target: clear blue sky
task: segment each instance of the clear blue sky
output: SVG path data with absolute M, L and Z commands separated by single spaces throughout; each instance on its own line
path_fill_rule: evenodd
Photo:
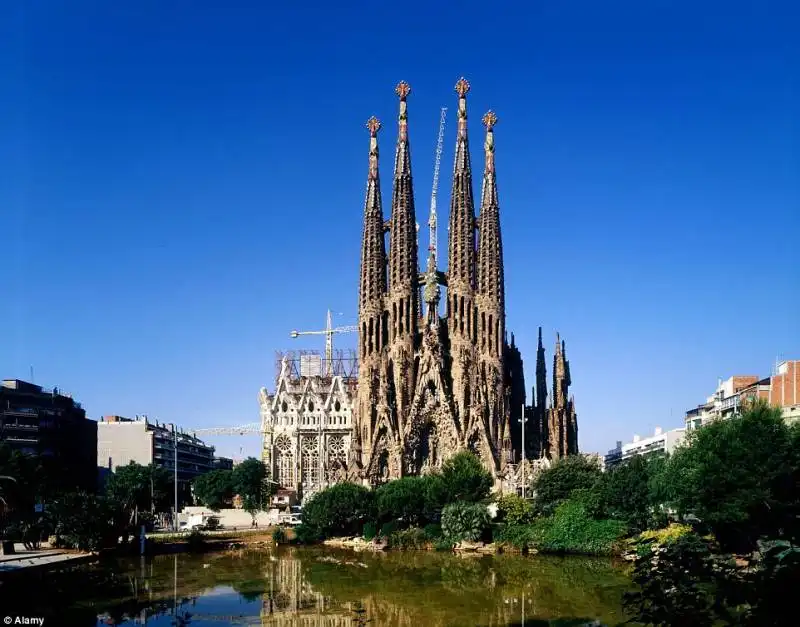
M 397 101 L 392 88 L 400 78 L 411 82 L 410 133 L 420 223 L 427 213 L 439 106 L 456 106 L 453 84 L 462 74 L 472 82 L 469 106 L 474 165 L 483 164 L 481 115 L 490 107 L 499 114 L 496 143 L 506 274 L 508 323 L 524 353 L 528 387 L 532 386 L 537 326 L 544 326 L 550 363 L 556 329 L 565 337 L 573 374 L 582 449 L 606 451 L 617 440 L 681 424 L 682 413 L 711 393 L 718 378 L 740 372 L 767 375 L 778 354 L 800 359 L 800 181 L 797 4 L 792 2 L 628 2 L 420 3 L 290 3 L 139 0 L 135 2 L 30 0 L 0 8 L 0 246 L 3 276 L 0 316 L 0 377 L 28 378 L 33 364 L 37 383 L 71 391 L 92 416 L 143 413 L 190 427 L 237 424 L 258 420 L 258 387 L 272 384 L 275 349 L 323 347 L 321 342 L 289 340 L 290 329 L 321 329 L 329 306 L 342 324 L 355 322 L 360 235 L 369 146 L 364 121 L 373 113 L 385 121 L 381 139 L 384 204 L 388 208 Z M 257 453 L 257 439 L 214 439 L 223 454 Z M 447 208 L 454 136 L 452 124 L 447 132 L 441 205 Z

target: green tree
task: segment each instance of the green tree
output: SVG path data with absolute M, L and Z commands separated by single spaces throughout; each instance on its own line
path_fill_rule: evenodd
M 797 539 L 799 505 L 796 432 L 785 424 L 778 409 L 759 402 L 748 408 L 738 417 L 709 424 L 693 432 L 687 446 L 680 448 L 670 459 L 665 470 L 665 484 L 670 486 L 671 498 L 679 513 L 695 515 L 712 530 L 725 550 L 744 552 L 755 549 L 758 537 Z
M 171 504 L 171 482 L 169 472 L 152 464 L 144 466 L 131 461 L 128 465 L 118 467 L 114 473 L 110 475 L 106 484 L 106 496 L 121 509 L 127 517 L 130 525 L 138 524 L 143 513 L 164 511 L 168 510 Z
M 265 505 L 268 506 L 271 493 L 271 484 L 266 481 L 268 477 L 267 469 L 263 462 L 250 456 L 233 469 L 232 475 L 233 491 L 241 497 L 243 502 L 243 508 L 250 514 L 254 522 L 258 512 L 264 509 Z
M 365 522 L 372 519 L 374 515 L 374 493 L 362 486 L 350 483 L 341 483 L 320 491 L 313 495 L 303 507 L 303 521 L 308 528 L 329 537 L 335 535 L 353 535 L 360 534 Z
M 559 459 L 549 468 L 538 474 L 533 484 L 535 497 L 534 504 L 538 513 L 544 515 L 551 515 L 560 503 L 567 501 L 576 490 L 597 490 L 602 473 L 598 464 L 594 461 L 588 459 L 581 455 L 573 455 Z
M 192 483 L 194 495 L 198 502 L 207 507 L 213 511 L 218 511 L 228 505 L 234 494 L 234 487 L 233 471 L 221 469 L 206 473 L 195 478 Z
M 123 541 L 127 540 L 126 518 L 118 508 L 118 504 L 106 498 L 84 493 L 70 493 L 61 495 L 48 505 L 48 514 L 53 524 L 53 531 L 58 546 L 94 551 L 106 547 L 116 547 L 118 536 L 123 535 Z
M 16 479 L 14 477 L 6 475 L 0 475 L 0 487 L 1 489 L 4 482 L 12 482 L 16 483 Z M 4 490 L 0 489 L 0 504 L 4 509 L 8 508 L 8 502 L 4 496 Z
M 451 503 L 459 501 L 470 502 L 478 502 L 487 498 L 494 483 L 491 475 L 483 466 L 479 458 L 474 454 L 468 451 L 462 451 L 445 461 L 442 466 L 441 477 L 444 488 L 446 502 Z
M 411 525 L 418 526 L 428 521 L 427 512 L 428 497 L 425 483 L 429 480 L 425 477 L 403 477 L 380 486 L 375 492 L 376 513 L 380 521 L 385 522 L 402 519 L 405 526 Z
M 13 449 L 3 441 L 0 445 L 0 475 L 7 477 L 0 486 L 0 495 L 5 501 L 4 508 L 21 511 L 32 510 L 37 500 L 43 497 L 45 491 L 44 476 L 39 456 L 28 455 Z
M 648 528 L 653 518 L 653 512 L 655 505 L 651 481 L 653 474 L 659 471 L 661 463 L 641 456 L 635 456 L 603 474 L 599 483 L 600 502 L 603 516 L 623 521 L 632 532 L 640 532 Z

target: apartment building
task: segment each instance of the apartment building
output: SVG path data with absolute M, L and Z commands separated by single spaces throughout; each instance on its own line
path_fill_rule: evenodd
M 778 362 L 771 376 L 764 378 L 754 375 L 735 375 L 724 381 L 720 381 L 714 393 L 707 398 L 706 402 L 686 412 L 685 425 L 687 430 L 695 429 L 714 419 L 725 419 L 738 413 L 743 403 L 756 399 L 761 399 L 781 409 L 785 420 L 791 422 L 800 420 L 800 360 Z
M 97 465 L 112 471 L 131 462 L 146 465 L 152 463 L 173 473 L 175 469 L 176 445 L 177 447 L 177 474 L 179 484 L 184 484 L 184 489 L 195 477 L 215 469 L 214 448 L 192 435 L 184 432 L 172 424 L 166 424 L 151 420 L 146 416 L 138 416 L 133 419 L 117 416 L 105 416 L 97 425 Z
M 97 485 L 97 422 L 86 418 L 86 411 L 71 396 L 56 389 L 47 389 L 29 382 L 9 378 L 0 384 L 0 440 L 13 449 L 26 454 L 41 456 L 44 464 L 51 469 L 53 477 L 66 489 L 77 489 L 94 493 Z
M 635 434 L 631 442 L 622 445 L 622 461 L 627 460 L 637 455 L 671 454 L 683 441 L 685 437 L 686 431 L 685 427 L 678 428 L 667 431 L 663 431 L 660 427 L 656 427 L 654 435 L 643 437 Z

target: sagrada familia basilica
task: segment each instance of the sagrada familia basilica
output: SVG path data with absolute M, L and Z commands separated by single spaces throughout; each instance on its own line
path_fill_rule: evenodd
M 382 124 L 374 117 L 369 120 L 369 166 L 363 224 L 358 303 L 358 352 L 347 369 L 335 366 L 328 346 L 325 367 L 311 375 L 284 354 L 278 367 L 275 392 L 260 391 L 264 459 L 283 490 L 305 495 L 342 480 L 374 484 L 403 476 L 430 472 L 460 450 L 474 451 L 497 480 L 498 487 L 521 485 L 513 476 L 527 466 L 578 453 L 576 411 L 569 393 L 571 378 L 564 342 L 556 340 L 549 402 L 544 348 L 540 329 L 533 400 L 527 408 L 522 357 L 513 337 L 507 341 L 503 254 L 495 159 L 495 114 L 490 111 L 483 116 L 485 153 L 479 213 L 476 218 L 467 119 L 468 81 L 458 80 L 457 136 L 449 218 L 446 271 L 440 268 L 435 239 L 435 203 L 431 211 L 432 239 L 424 271 L 419 268 L 417 227 L 408 128 L 409 85 L 402 81 L 396 88 L 399 110 L 390 215 L 385 219 L 380 185 L 378 135 Z
M 457 137 L 449 219 L 446 273 L 439 268 L 435 245 L 430 247 L 425 272 L 419 271 L 417 232 L 408 125 L 409 84 L 402 82 L 396 88 L 399 110 L 390 218 L 384 219 L 379 174 L 378 134 L 382 124 L 373 117 L 366 123 L 370 133 L 369 168 L 364 215 L 359 286 L 359 375 L 348 474 L 376 482 L 435 470 L 451 455 L 464 449 L 474 451 L 496 478 L 502 478 L 507 465 L 522 456 L 521 427 L 525 392 L 522 358 L 512 339 L 507 342 L 503 255 L 495 159 L 494 129 L 498 118 L 491 110 L 483 116 L 485 157 L 479 214 L 476 219 L 468 132 L 467 97 L 471 85 L 462 77 L 455 86 L 458 97 Z M 527 457 L 558 457 L 577 452 L 577 421 L 573 402 L 568 396 L 570 375 L 563 342 L 556 342 L 551 407 L 546 406 L 547 388 L 541 334 L 537 366 L 537 404 L 530 409 L 532 437 L 526 439 Z M 444 287 L 444 318 L 439 312 Z M 388 254 L 384 240 L 389 233 Z

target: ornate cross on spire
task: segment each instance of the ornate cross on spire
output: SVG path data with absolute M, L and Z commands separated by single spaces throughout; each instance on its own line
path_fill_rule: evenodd
M 375 116 L 371 116 L 367 122 L 366 125 L 370 132 L 370 136 L 373 137 L 377 136 L 377 132 L 381 129 L 381 123 Z
M 366 125 L 370 133 L 369 171 L 369 180 L 378 180 L 378 153 L 377 134 L 381 127 L 380 121 L 373 115 L 367 122 Z
M 455 89 L 458 94 L 460 99 L 466 98 L 466 94 L 470 91 L 470 84 L 463 76 L 456 82 Z
M 485 145 L 485 166 L 487 172 L 494 172 L 494 151 L 493 128 L 496 124 L 498 120 L 497 116 L 493 111 L 489 110 L 483 117 L 482 120 L 487 130 Z
M 463 77 L 456 82 L 455 89 L 459 97 L 458 118 L 458 128 L 459 136 L 466 136 L 466 121 L 467 117 L 466 106 L 466 96 L 470 89 L 470 83 Z
M 407 137 L 407 98 L 411 91 L 410 85 L 405 81 L 400 81 L 395 88 L 395 92 L 400 99 L 399 126 L 399 141 L 406 141 Z
M 395 93 L 397 94 L 401 101 L 406 100 L 407 96 L 411 92 L 411 88 L 409 84 L 405 81 L 400 81 L 395 89 Z

